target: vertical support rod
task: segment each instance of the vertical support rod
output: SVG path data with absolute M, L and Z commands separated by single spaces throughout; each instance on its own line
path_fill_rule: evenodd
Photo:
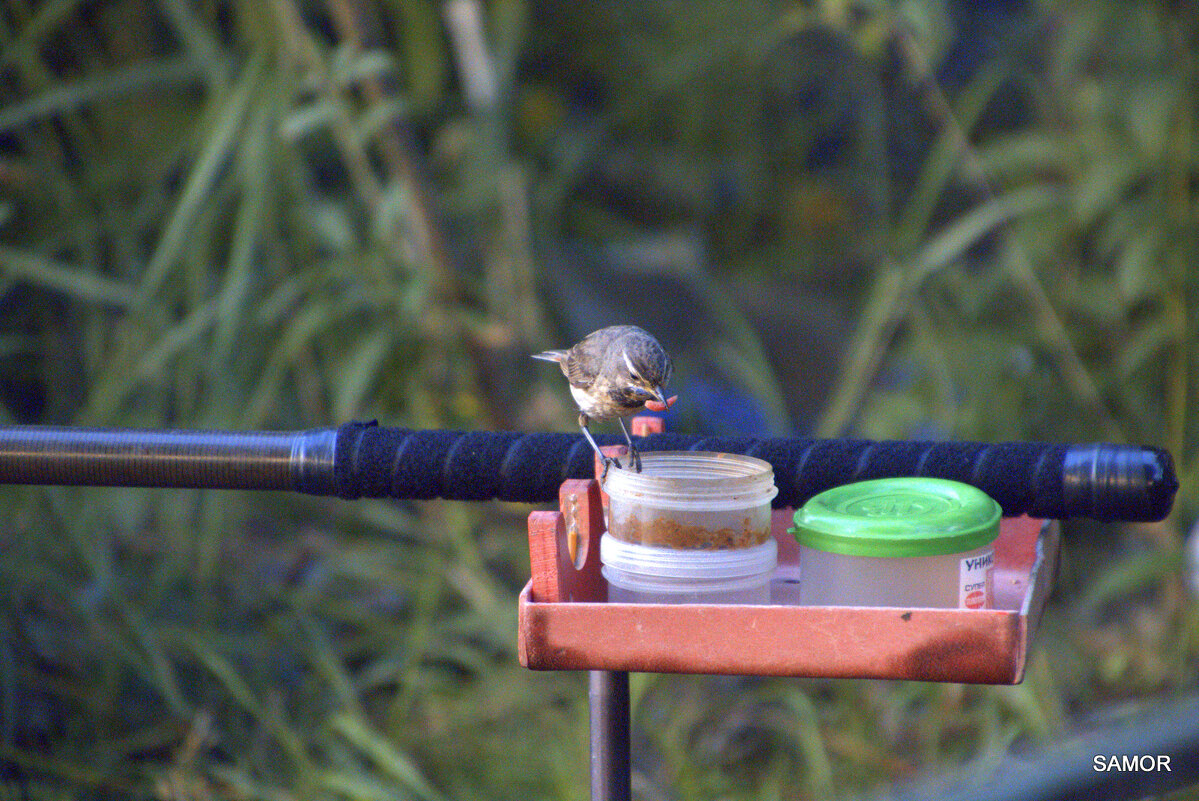
M 630 721 L 629 677 L 627 672 L 598 670 L 589 672 L 591 775 L 591 801 L 631 801 Z M 639 416 L 632 419 L 632 433 L 640 437 L 664 432 L 664 423 L 661 418 Z M 628 451 L 624 446 L 605 448 L 605 455 L 614 456 Z M 598 546 L 600 532 L 590 532 L 592 547 Z M 602 465 L 597 455 L 596 464 L 597 481 L 602 474 Z
M 591 775 L 591 801 L 631 801 L 629 676 L 627 672 L 598 670 L 589 672 Z

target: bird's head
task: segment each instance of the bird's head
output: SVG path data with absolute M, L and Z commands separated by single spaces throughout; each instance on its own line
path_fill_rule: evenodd
M 626 337 L 619 352 L 619 360 L 616 366 L 619 377 L 624 384 L 624 393 L 627 399 L 639 403 L 654 401 L 664 405 L 668 404 L 665 388 L 669 382 L 673 369 L 670 357 L 652 335 Z

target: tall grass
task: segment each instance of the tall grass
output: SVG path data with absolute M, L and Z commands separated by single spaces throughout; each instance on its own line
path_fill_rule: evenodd
M 4 25 L 7 216 L 0 265 L 7 300 L 6 422 L 295 429 L 372 416 L 417 427 L 487 424 L 497 416 L 478 390 L 478 358 L 530 335 L 520 310 L 535 307 L 529 282 L 499 280 L 510 266 L 495 257 L 479 269 L 461 267 L 449 251 L 414 131 L 452 103 L 437 72 L 447 60 L 436 6 L 401 3 L 389 31 L 336 2 L 326 8 L 281 2 L 194 6 L 186 3 L 10 4 Z M 576 694 L 561 679 L 526 676 L 515 666 L 515 596 L 528 570 L 516 515 L 507 509 L 352 504 L 238 493 L 5 488 L 3 716 L 0 744 L 5 781 L 34 794 L 75 793 L 169 797 L 364 798 L 525 797 L 579 787 L 577 776 L 525 770 L 513 756 L 525 752 L 547 768 L 581 760 Z M 508 167 L 498 147 L 483 162 L 462 167 L 465 181 Z M 470 186 L 480 213 L 499 204 L 494 180 Z M 544 732 L 550 746 L 525 736 L 529 726 Z
M 1032 21 L 1056 33 L 1034 59 L 997 63 L 960 89 L 943 93 L 929 77 L 952 41 L 949 15 L 936 3 L 849 14 L 844 4 L 644 6 L 636 20 L 611 7 L 399 2 L 12 2 L 0 13 L 0 184 L 0 413 L 5 423 L 299 429 L 370 417 L 413 427 L 567 426 L 564 404 L 531 385 L 524 353 L 547 340 L 534 247 L 570 238 L 632 237 L 657 224 L 703 230 L 718 267 L 692 274 L 720 330 L 714 356 L 775 418 L 784 415 L 780 380 L 729 289 L 742 281 L 809 282 L 860 310 L 845 359 L 828 383 L 823 430 L 895 437 L 928 430 L 966 438 L 1116 438 L 1167 445 L 1178 459 L 1185 484 L 1177 514 L 1161 526 L 1097 531 L 1068 543 L 1062 588 L 1085 597 L 1052 608 L 1025 685 L 1011 688 L 637 675 L 634 679 L 635 787 L 640 798 L 802 798 L 864 789 L 930 769 L 985 768 L 1011 745 L 1043 742 L 1104 700 L 1169 690 L 1194 680 L 1197 615 L 1181 586 L 1183 525 L 1195 515 L 1195 279 L 1186 259 L 1196 252 L 1195 21 L 1182 6 L 1099 3 L 1037 9 Z M 526 799 L 586 797 L 585 691 L 579 676 L 532 674 L 516 665 L 514 597 L 529 574 L 520 509 L 500 505 L 355 503 L 248 493 L 0 487 L 0 781 L 29 797 Z M 645 207 L 672 207 L 667 222 L 630 219 L 579 187 L 617 149 L 650 166 Z M 1013 82 L 1030 105 L 1019 126 L 997 129 L 987 115 Z M 911 164 L 898 164 L 886 144 L 911 136 L 922 144 Z M 842 157 L 814 167 L 808 153 L 841 134 Z M 606 106 L 571 105 L 580 83 L 600 85 Z M 699 175 L 735 189 L 736 202 L 712 201 Z M 570 54 L 522 71 L 522 52 Z M 897 83 L 913 102 L 897 110 L 887 87 Z

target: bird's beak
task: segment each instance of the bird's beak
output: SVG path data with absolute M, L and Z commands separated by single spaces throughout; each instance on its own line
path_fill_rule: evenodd
M 658 401 L 664 405 L 668 405 L 668 401 L 664 390 L 662 386 L 658 386 L 653 389 L 655 397 Z

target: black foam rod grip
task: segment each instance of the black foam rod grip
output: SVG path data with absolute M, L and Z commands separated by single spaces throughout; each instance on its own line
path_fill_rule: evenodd
M 1161 449 L 1109 444 L 1076 445 L 1021 442 L 1003 443 L 876 441 L 857 439 L 728 438 L 662 433 L 636 440 L 640 451 L 690 450 L 736 453 L 761 458 L 772 465 L 778 490 L 775 507 L 798 507 L 815 494 L 838 485 L 881 477 L 924 476 L 958 480 L 978 487 L 995 499 L 1008 517 L 1023 514 L 1046 518 L 1088 517 L 1108 520 L 1147 521 L 1163 519 L 1169 512 L 1178 485 L 1169 453 Z M 500 432 L 418 431 L 380 427 L 373 423 L 348 423 L 339 428 L 335 448 L 333 492 L 342 497 L 436 498 L 544 503 L 555 501 L 563 479 L 594 476 L 594 454 L 581 434 Z M 599 435 L 600 445 L 624 444 L 619 435 Z

